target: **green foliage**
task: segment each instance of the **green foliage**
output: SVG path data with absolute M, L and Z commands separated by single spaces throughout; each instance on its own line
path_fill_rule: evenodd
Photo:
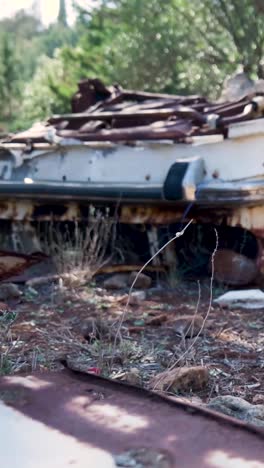
M 60 53 L 59 49 L 53 58 L 43 56 L 39 59 L 36 72 L 30 83 L 25 86 L 23 103 L 21 112 L 22 122 L 25 121 L 30 124 L 37 120 L 43 120 L 53 113 L 64 112 L 70 111 L 70 98 L 74 90 L 74 86 L 71 88 L 71 81 L 67 75 L 67 71 L 65 70 L 63 61 L 61 59 Z
M 178 27 L 174 9 L 173 1 L 160 2 L 156 0 L 145 2 L 134 1 L 120 2 L 120 13 L 121 20 L 125 27 L 119 30 L 105 50 L 109 72 L 113 78 L 128 87 L 157 91 L 174 91 L 181 87 L 179 77 L 185 55 L 185 51 L 182 46 L 184 38 L 184 31 Z
M 63 90 L 59 89 L 55 99 L 52 88 L 56 88 L 56 80 L 64 80 L 62 69 L 63 65 L 58 58 L 57 50 L 68 45 L 74 46 L 76 39 L 75 32 L 60 21 L 51 25 L 46 29 L 33 17 L 22 11 L 18 13 L 12 18 L 5 19 L 0 22 L 0 96 L 2 103 L 0 110 L 1 127 L 8 128 L 12 131 L 27 127 L 33 120 L 45 117 L 50 113 L 51 109 L 63 109 L 63 105 L 69 97 L 71 88 L 68 88 L 62 97 Z M 40 85 L 39 90 L 36 88 Z
M 3 115 L 10 119 L 12 114 L 13 106 L 14 99 L 19 96 L 19 85 L 18 81 L 19 65 L 16 56 L 15 48 L 14 43 L 11 38 L 4 34 L 2 34 L 0 45 L 1 68 L 0 81 L 0 96 L 1 100 L 5 103 L 3 110 Z
M 76 79 L 86 76 L 97 75 L 109 83 L 116 81 L 126 87 L 177 93 L 197 93 L 208 94 L 214 98 L 218 96 L 225 78 L 236 71 L 239 66 L 252 77 L 263 78 L 264 16 L 257 8 L 254 0 L 164 0 L 151 0 L 144 2 L 137 0 L 106 0 L 91 11 L 80 11 L 78 24 L 79 38 L 77 47 L 66 50 L 62 56 L 67 67 L 74 68 Z
M 190 83 L 192 88 L 217 95 L 225 77 L 235 72 L 239 67 L 252 78 L 263 78 L 264 28 L 264 16 L 256 10 L 255 0 L 191 0 L 184 0 L 180 1 L 174 0 L 175 7 L 187 37 L 186 46 L 191 52 L 185 66 L 185 72 L 182 78 Z
M 75 31 L 68 27 L 66 27 L 60 23 L 56 23 L 50 25 L 47 29 L 43 31 L 39 37 L 39 52 L 52 58 L 55 52 L 59 48 L 65 47 L 67 46 L 72 47 L 75 45 L 77 38 Z

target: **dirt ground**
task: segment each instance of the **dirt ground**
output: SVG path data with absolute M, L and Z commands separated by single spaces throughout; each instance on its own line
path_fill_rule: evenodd
M 199 289 L 196 282 L 179 283 L 174 289 L 149 288 L 146 292 L 146 299 L 139 298 L 136 305 L 133 300 L 127 309 L 122 328 L 122 339 L 117 333 L 120 320 L 124 312 L 128 291 L 113 292 L 102 289 L 102 281 L 98 281 L 75 289 L 57 290 L 52 283 L 33 288 L 21 287 L 23 294 L 20 298 L 0 304 L 1 350 L 1 374 L 5 375 L 23 372 L 55 370 L 63 369 L 62 361 L 67 360 L 69 367 L 78 368 L 86 372 L 98 373 L 111 378 L 123 380 L 149 388 L 149 384 L 153 376 L 167 369 L 175 362 L 179 366 L 202 365 L 208 367 L 210 376 L 208 385 L 200 392 L 188 392 L 181 395 L 193 401 L 207 403 L 215 396 L 229 395 L 238 396 L 252 402 L 256 395 L 264 395 L 264 311 L 260 309 L 256 310 L 228 310 L 209 303 L 210 285 L 206 281 L 200 284 L 201 296 L 198 305 Z M 177 321 L 180 317 L 194 315 L 208 316 L 203 330 L 192 334 L 189 338 L 185 337 Z M 215 286 L 213 290 L 213 297 L 219 296 L 224 291 Z

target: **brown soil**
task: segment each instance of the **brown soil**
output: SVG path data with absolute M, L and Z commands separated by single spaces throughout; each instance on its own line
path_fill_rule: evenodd
M 21 299 L 8 304 L 12 312 L 1 311 L 0 321 L 1 333 L 1 375 L 30 371 L 59 370 L 63 368 L 61 361 L 67 359 L 69 366 L 77 367 L 87 372 L 100 372 L 101 375 L 125 381 L 127 371 L 138 372 L 140 385 L 148 388 L 151 378 L 177 361 L 179 365 L 206 365 L 210 371 L 209 385 L 198 393 L 188 392 L 185 397 L 200 397 L 204 403 L 219 395 L 230 395 L 239 396 L 251 402 L 256 394 L 264 394 L 264 310 L 233 310 L 221 309 L 217 306 L 209 307 L 209 287 L 207 283 L 201 285 L 202 296 L 197 312 L 198 287 L 196 283 L 185 283 L 172 290 L 164 290 L 152 289 L 147 292 L 147 299 L 138 305 L 129 306 L 122 326 L 122 341 L 118 336 L 114 346 L 118 322 L 125 308 L 126 296 L 120 293 L 112 293 L 94 285 L 71 291 L 58 292 L 54 291 L 54 286 L 45 285 L 35 290 L 25 290 Z M 184 315 L 192 315 L 196 313 L 205 317 L 209 308 L 210 312 L 203 331 L 198 338 L 178 336 L 174 321 Z M 213 292 L 215 297 L 224 291 L 215 288 Z

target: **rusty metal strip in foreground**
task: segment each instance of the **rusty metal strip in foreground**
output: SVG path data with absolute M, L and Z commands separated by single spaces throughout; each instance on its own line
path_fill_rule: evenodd
M 263 468 L 264 452 L 264 434 L 261 430 L 224 416 L 181 402 L 174 401 L 148 391 L 80 372 L 65 370 L 59 373 L 41 373 L 24 376 L 3 377 L 0 383 L 0 397 L 7 403 L 32 420 L 43 423 L 51 432 L 55 430 L 65 437 L 65 452 L 68 448 L 67 437 L 73 437 L 76 443 L 92 450 L 100 450 L 115 457 L 130 451 L 155 451 L 167 455 L 168 464 L 142 464 L 141 466 L 152 468 L 168 467 L 189 468 L 195 467 L 204 468 L 241 468 Z M 102 468 L 98 460 L 93 461 L 93 468 Z M 77 466 L 90 466 L 87 459 Z M 69 459 L 68 467 L 74 461 Z M 117 466 L 138 466 L 136 465 L 124 465 Z

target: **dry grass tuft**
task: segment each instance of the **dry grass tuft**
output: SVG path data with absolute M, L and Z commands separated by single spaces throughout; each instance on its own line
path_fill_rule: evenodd
M 111 218 L 99 214 L 89 219 L 87 226 L 82 226 L 77 222 L 74 223 L 74 228 L 65 227 L 64 232 L 50 224 L 45 241 L 45 250 L 51 257 L 59 276 L 63 281 L 63 285 L 70 287 L 76 287 L 89 281 L 94 275 L 107 261 L 107 250 L 111 242 L 113 246 L 115 235 L 115 221 Z
M 17 317 L 17 313 L 7 311 L 1 316 L 0 321 L 0 376 L 12 374 L 16 373 L 24 367 L 24 362 L 21 355 L 17 356 L 16 349 L 17 341 L 19 340 L 14 340 L 12 336 L 11 327 L 15 322 Z

